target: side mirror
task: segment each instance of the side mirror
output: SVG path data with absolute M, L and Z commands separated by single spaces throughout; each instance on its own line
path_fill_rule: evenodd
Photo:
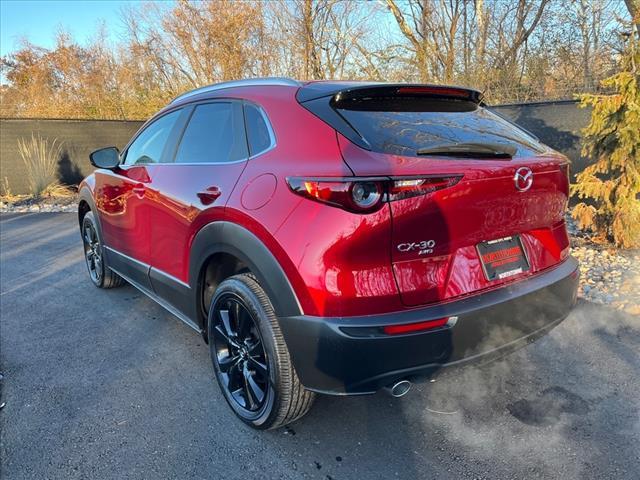
M 120 163 L 119 152 L 118 148 L 114 147 L 108 147 L 100 149 L 93 151 L 90 155 L 90 161 L 92 165 L 98 168 L 109 169 L 113 169 L 117 167 Z

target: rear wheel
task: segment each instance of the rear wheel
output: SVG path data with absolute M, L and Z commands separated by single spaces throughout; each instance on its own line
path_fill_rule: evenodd
M 85 256 L 85 260 L 92 283 L 100 288 L 112 288 L 120 286 L 124 283 L 123 279 L 109 268 L 108 263 L 104 255 L 104 249 L 103 244 L 96 222 L 95 218 L 92 212 L 87 212 L 83 218 L 81 231 Z
M 292 365 L 289 354 L 269 299 L 254 277 L 249 274 L 240 274 L 227 279 L 218 286 L 209 310 L 208 335 L 211 355 L 216 377 L 226 400 L 239 418 L 254 428 L 263 429 L 277 428 L 300 418 L 310 409 L 315 395 L 302 386 Z

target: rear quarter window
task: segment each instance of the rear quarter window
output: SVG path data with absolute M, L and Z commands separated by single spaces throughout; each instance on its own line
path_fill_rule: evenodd
M 385 98 L 357 98 L 347 100 L 333 106 L 336 110 L 371 146 L 374 151 L 398 155 L 415 156 L 420 149 L 459 143 L 507 143 L 516 147 L 519 155 L 532 155 L 544 152 L 546 148 L 533 137 L 501 117 L 471 101 L 417 97 L 387 97 Z
M 260 154 L 271 148 L 273 141 L 273 135 L 265 113 L 258 106 L 250 104 L 245 104 L 245 121 L 250 155 L 253 156 Z

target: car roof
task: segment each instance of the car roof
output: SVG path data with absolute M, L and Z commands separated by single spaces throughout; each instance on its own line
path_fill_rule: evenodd
M 209 93 L 214 93 L 226 89 L 242 87 L 277 86 L 286 86 L 300 88 L 303 83 L 293 79 L 282 77 L 267 77 L 263 78 L 253 78 L 241 80 L 237 80 L 222 82 L 201 87 L 184 93 L 173 99 L 170 104 L 176 104 L 195 96 L 200 96 Z
M 479 100 L 482 94 L 478 91 L 464 87 L 441 85 L 396 83 L 361 81 L 315 80 L 305 82 L 285 77 L 266 77 L 229 81 L 208 85 L 183 93 L 171 101 L 170 106 L 184 102 L 193 97 L 206 97 L 207 92 L 213 94 L 225 89 L 244 87 L 280 86 L 296 88 L 297 92 L 296 96 L 299 102 L 303 102 L 323 97 L 332 96 L 340 92 L 359 90 L 365 90 L 378 87 L 382 88 L 409 87 L 433 87 L 434 89 L 453 88 L 467 92 L 474 99 Z

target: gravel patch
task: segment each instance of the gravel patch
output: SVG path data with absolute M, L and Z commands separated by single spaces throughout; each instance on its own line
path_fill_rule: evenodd
M 66 212 L 76 212 L 78 200 L 76 195 L 62 198 L 46 198 L 38 200 L 31 198 L 21 198 L 14 201 L 8 201 L 0 200 L 0 213 L 43 213 Z
M 636 252 L 603 249 L 596 246 L 580 246 L 572 248 L 572 253 L 579 261 L 581 270 L 580 295 L 587 300 L 600 304 L 611 305 L 632 314 L 640 315 L 640 263 L 640 254 Z
M 572 244 L 571 253 L 580 263 L 581 274 L 579 296 L 584 299 L 602 305 L 608 305 L 634 315 L 640 315 L 640 250 L 623 250 L 596 244 L 592 241 L 590 232 L 581 231 L 576 226 L 573 220 L 567 214 L 567 225 Z

